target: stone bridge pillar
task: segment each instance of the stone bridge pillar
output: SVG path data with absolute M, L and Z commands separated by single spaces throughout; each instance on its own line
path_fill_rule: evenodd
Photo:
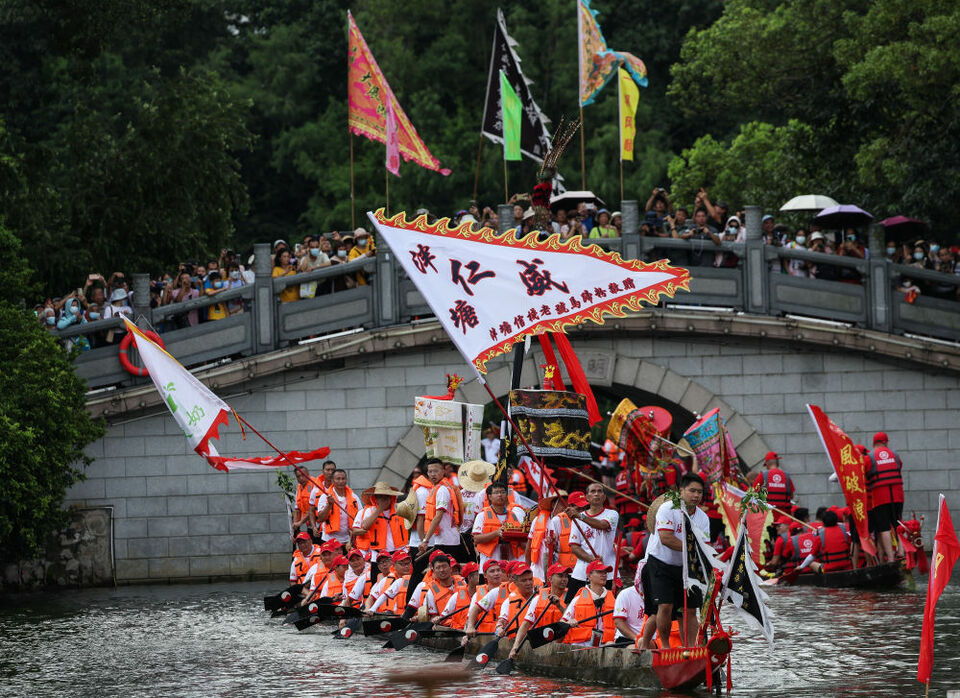
M 744 224 L 746 228 L 745 256 L 743 265 L 745 288 L 745 309 L 750 313 L 766 314 L 768 306 L 767 264 L 764 255 L 764 245 L 761 225 L 762 211 L 761 206 L 749 205 L 746 208 L 746 220 Z
M 275 347 L 276 330 L 275 325 L 275 310 L 271 274 L 272 270 L 271 247 L 268 243 L 256 243 L 254 247 L 255 292 L 253 306 L 255 322 L 254 337 L 254 345 L 255 353 L 271 352 Z

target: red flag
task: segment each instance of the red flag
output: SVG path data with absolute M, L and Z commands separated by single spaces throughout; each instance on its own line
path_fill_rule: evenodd
M 807 406 L 823 445 L 838 477 L 847 504 L 850 508 L 863 551 L 869 555 L 876 555 L 876 548 L 869 534 L 867 515 L 867 492 L 864 460 L 852 440 L 843 430 L 827 417 L 819 407 L 808 404 Z
M 934 649 L 935 605 L 950 579 L 952 570 L 960 555 L 960 546 L 949 511 L 945 503 L 945 497 L 941 494 L 939 500 L 939 511 L 937 528 L 934 542 L 923 621 L 917 679 L 923 683 L 929 683 L 931 677 Z
M 751 545 L 751 556 L 758 568 L 764 564 L 762 558 L 765 540 L 769 537 L 767 529 L 773 518 L 772 510 L 768 509 L 761 512 L 755 512 L 749 511 L 741 518 L 740 503 L 746 493 L 738 488 L 726 482 L 713 483 L 715 499 L 720 504 L 720 512 L 726 526 L 728 539 L 735 542 L 739 534 L 739 528 L 741 520 L 745 522 Z

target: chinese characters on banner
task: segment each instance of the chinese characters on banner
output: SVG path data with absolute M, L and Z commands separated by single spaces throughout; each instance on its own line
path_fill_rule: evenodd
M 869 535 L 867 517 L 867 495 L 864 459 L 848 435 L 830 419 L 817 406 L 808 404 L 807 406 L 823 445 L 838 477 L 847 504 L 850 508 L 864 552 L 870 555 L 876 555 L 876 549 Z
M 672 298 L 678 290 L 689 290 L 690 273 L 663 260 L 652 263 L 622 260 L 618 254 L 604 251 L 599 246 L 582 246 L 577 238 L 562 244 L 556 235 L 541 243 L 534 234 L 519 241 L 512 232 L 500 237 L 490 229 L 471 230 L 469 223 L 454 229 L 447 228 L 448 218 L 429 225 L 424 216 L 408 222 L 402 213 L 388 219 L 381 210 L 368 216 L 437 316 L 453 342 L 479 375 L 486 372 L 486 361 L 509 350 L 513 343 L 543 332 L 564 332 L 564 327 L 589 320 L 602 325 L 604 312 L 621 318 L 625 310 L 639 310 L 643 301 L 655 305 L 663 295 Z

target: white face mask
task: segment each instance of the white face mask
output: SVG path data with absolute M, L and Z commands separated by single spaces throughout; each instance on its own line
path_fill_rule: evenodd
M 806 236 L 802 235 L 797 235 L 796 240 L 797 244 L 801 245 L 805 245 L 806 241 Z
M 347 251 L 340 248 L 337 252 L 337 256 L 341 258 L 345 258 L 347 255 Z

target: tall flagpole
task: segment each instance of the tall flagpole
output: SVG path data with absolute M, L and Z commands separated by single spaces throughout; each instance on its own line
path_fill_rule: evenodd
M 351 228 L 356 229 L 355 216 L 355 200 L 354 177 L 354 162 L 353 139 L 353 135 L 352 131 L 349 131 L 349 137 L 350 171 L 350 190 L 351 212 Z
M 478 194 L 478 183 L 480 171 L 482 146 L 483 144 L 483 135 L 482 132 L 479 138 L 475 172 L 475 178 L 473 192 L 473 200 L 476 201 Z
M 583 123 L 583 109 L 581 104 L 580 107 L 580 118 L 581 126 L 580 124 L 581 142 L 581 170 L 582 190 L 586 190 L 585 181 L 585 129 Z
M 389 215 L 389 171 L 385 169 L 385 207 L 386 215 Z
M 508 188 L 508 176 L 506 154 L 504 153 L 503 167 L 504 171 L 504 203 L 508 203 L 509 199 Z M 504 143 L 504 150 L 505 152 L 506 147 L 506 143 Z

